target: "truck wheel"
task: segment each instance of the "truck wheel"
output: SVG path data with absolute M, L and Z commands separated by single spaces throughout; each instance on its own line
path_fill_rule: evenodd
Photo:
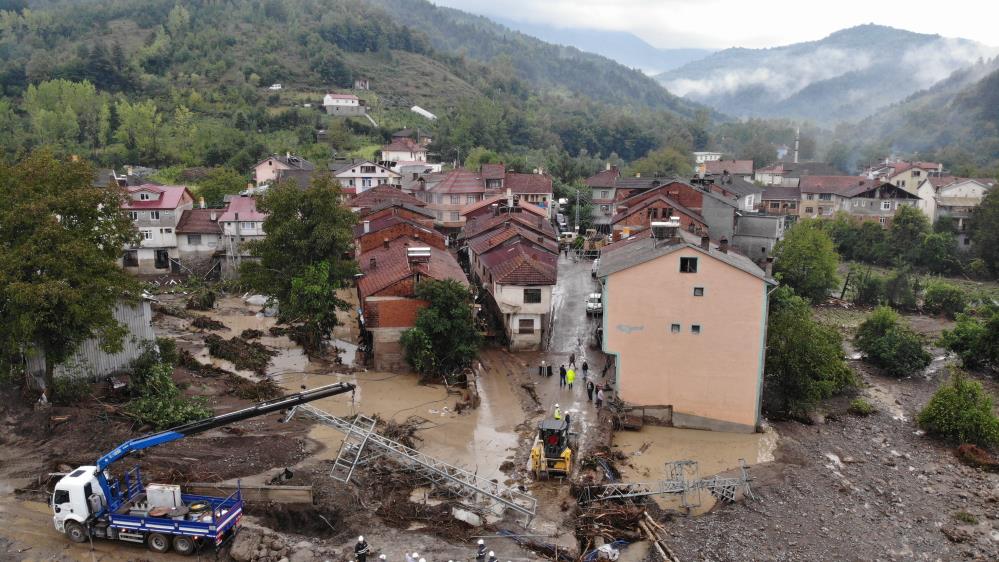
M 67 521 L 65 524 L 65 535 L 73 542 L 78 543 L 82 543 L 86 541 L 88 537 L 88 532 L 82 524 L 76 521 Z
M 172 542 L 174 551 L 179 554 L 184 555 L 189 555 L 193 553 L 195 549 L 195 542 L 191 537 L 180 535 L 175 535 Z
M 164 553 L 168 551 L 170 547 L 170 540 L 166 535 L 159 533 L 150 533 L 147 538 L 147 547 L 152 551 L 160 553 Z

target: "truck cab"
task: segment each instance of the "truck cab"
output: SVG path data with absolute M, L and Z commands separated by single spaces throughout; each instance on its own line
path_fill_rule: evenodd
M 97 466 L 82 466 L 60 479 L 56 485 L 52 498 L 53 519 L 56 530 L 66 533 L 66 523 L 71 521 L 82 524 L 95 515 L 99 514 L 107 504 L 103 491 L 96 477 L 97 471 Z

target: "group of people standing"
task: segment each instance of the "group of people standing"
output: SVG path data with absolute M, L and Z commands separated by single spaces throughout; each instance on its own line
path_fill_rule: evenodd
M 475 557 L 476 562 L 499 562 L 493 551 L 488 551 L 488 559 L 486 547 L 483 539 L 478 539 Z M 370 551 L 370 547 L 363 536 L 359 536 L 354 548 L 355 557 L 357 562 L 366 562 Z M 421 557 L 416 551 L 411 554 L 407 552 L 405 555 L 405 562 L 426 562 L 426 559 Z M 379 561 L 387 559 L 385 554 L 381 554 L 378 558 Z M 447 562 L 454 562 L 450 560 Z
M 589 376 L 589 366 L 585 358 L 581 365 L 581 369 L 584 383 L 589 402 L 595 402 L 596 407 L 599 408 L 603 405 L 605 398 L 605 391 L 609 391 L 610 387 L 608 383 L 601 385 L 593 381 Z M 559 384 L 560 388 L 567 387 L 571 392 L 576 378 L 576 357 L 574 352 L 569 355 L 568 368 L 566 364 L 562 364 L 559 369 Z M 542 365 L 539 370 L 543 374 L 550 371 L 551 367 L 542 362 Z

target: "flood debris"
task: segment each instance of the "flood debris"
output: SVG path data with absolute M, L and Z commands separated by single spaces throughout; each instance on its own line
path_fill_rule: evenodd
M 497 534 L 509 538 L 522 547 L 543 556 L 547 559 L 568 562 L 574 562 L 578 558 L 568 549 L 559 547 L 553 543 L 548 543 L 540 541 L 535 538 L 517 534 L 510 531 L 501 529 Z
M 987 451 L 973 444 L 962 444 L 955 450 L 955 454 L 960 461 L 966 465 L 976 468 L 980 468 L 989 472 L 999 472 L 999 460 Z
M 191 314 L 185 310 L 178 307 L 159 303 L 152 303 L 151 308 L 154 313 L 185 319 L 191 318 Z
M 205 311 L 213 309 L 216 301 L 217 295 L 213 290 L 206 288 L 202 288 L 193 292 L 186 302 L 186 308 L 189 310 L 194 310 Z
M 260 330 L 249 328 L 251 329 L 246 329 L 241 332 L 240 338 L 247 340 L 253 339 L 257 339 L 261 338 L 264 334 L 264 332 Z
M 270 362 L 271 357 L 276 356 L 276 352 L 257 342 L 249 341 L 236 337 L 231 338 L 227 340 L 215 334 L 210 334 L 205 339 L 210 355 L 232 362 L 236 369 L 251 371 L 262 376 L 266 373 L 266 369 Z
M 221 322 L 205 316 L 197 316 L 191 323 L 192 327 L 205 330 L 227 330 L 227 327 Z
M 528 394 L 535 404 L 540 405 L 541 403 L 536 391 L 534 383 L 525 383 L 520 385 Z
M 421 427 L 430 423 L 428 419 L 418 416 L 411 416 L 402 422 L 397 422 L 393 420 L 384 421 L 376 416 L 376 420 L 379 426 L 379 432 L 385 437 L 411 448 L 417 448 L 417 441 L 424 441 L 415 434 Z

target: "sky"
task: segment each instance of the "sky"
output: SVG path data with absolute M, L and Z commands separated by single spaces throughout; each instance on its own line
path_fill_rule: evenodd
M 570 28 L 587 28 L 631 32 L 656 47 L 721 49 L 731 47 L 763 48 L 820 39 L 838 30 L 866 23 L 874 23 L 918 32 L 965 38 L 996 46 L 995 22 L 999 20 L 999 4 L 991 0 L 950 0 L 944 3 L 921 0 L 564 0 L 430 0 L 435 4 L 448 6 L 483 15 Z

